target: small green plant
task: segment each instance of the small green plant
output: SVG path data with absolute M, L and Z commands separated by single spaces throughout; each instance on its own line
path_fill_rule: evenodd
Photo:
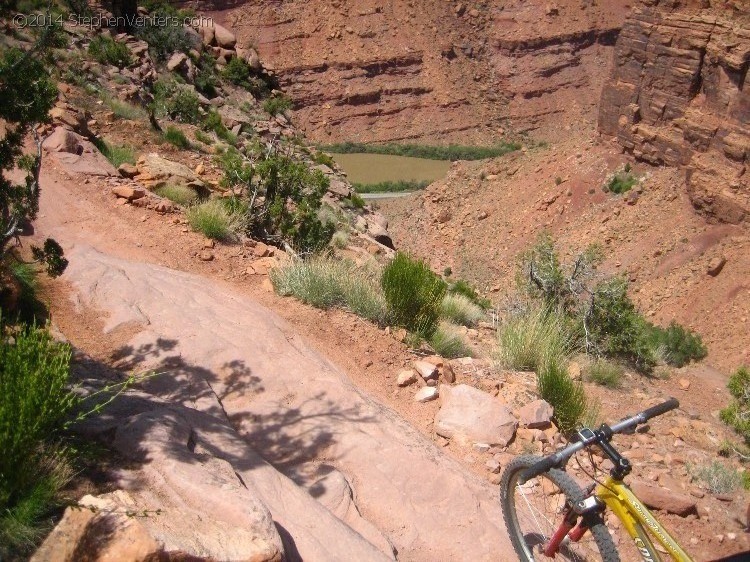
M 448 292 L 443 298 L 440 309 L 440 313 L 443 318 L 459 325 L 470 327 L 476 324 L 484 315 L 482 308 L 477 305 L 468 298 L 461 294 Z
M 638 178 L 630 172 L 629 163 L 622 172 L 615 173 L 608 181 L 603 188 L 604 192 L 609 192 L 617 194 L 621 194 L 625 193 L 638 183 Z
M 132 63 L 132 58 L 129 50 L 126 44 L 117 41 L 107 35 L 98 35 L 91 40 L 88 48 L 88 52 L 98 63 L 112 65 L 121 68 L 128 66 Z
M 571 335 L 568 320 L 562 315 L 552 310 L 537 306 L 532 306 L 520 312 L 512 314 L 503 322 L 498 331 L 498 348 L 497 357 L 503 366 L 517 370 L 531 370 L 540 373 L 548 363 L 564 364 L 574 348 L 575 338 Z
M 563 182 L 563 181 L 562 177 L 558 176 L 555 179 L 555 185 L 558 186 L 562 184 Z
M 554 420 L 561 433 L 568 436 L 577 429 L 589 412 L 588 403 L 583 385 L 579 382 L 573 381 L 562 362 L 554 361 L 549 361 L 537 372 L 537 388 L 540 396 L 552 406 Z
M 447 291 L 452 294 L 461 295 L 467 298 L 476 305 L 485 310 L 491 307 L 492 304 L 489 299 L 483 297 L 478 293 L 474 287 L 464 280 L 458 279 L 450 284 Z M 446 277 L 452 273 L 452 270 L 451 273 L 447 273 Z M 450 270 L 450 268 L 446 268 L 446 270 Z
M 298 260 L 272 270 L 269 275 L 276 291 L 282 295 L 291 295 L 306 303 L 318 308 L 325 309 L 337 307 L 346 309 L 381 326 L 387 324 L 389 317 L 388 308 L 375 272 L 362 268 L 357 268 L 352 262 L 345 260 L 335 260 L 329 257 L 316 256 L 303 260 Z
M 313 161 L 317 164 L 326 166 L 332 169 L 335 167 L 335 162 L 333 158 L 329 155 L 323 152 L 317 151 L 312 157 Z
M 186 217 L 192 229 L 203 234 L 208 238 L 227 241 L 236 238 L 242 230 L 243 217 L 231 212 L 223 202 L 218 200 L 212 200 L 189 207 L 186 214 Z
M 366 204 L 365 200 L 358 194 L 353 192 L 349 197 L 342 200 L 342 205 L 346 208 L 359 210 L 364 208 Z
M 212 145 L 213 143 L 213 139 L 208 135 L 202 131 L 200 130 L 196 130 L 195 133 L 195 138 L 200 142 L 207 145 Z
M 442 279 L 431 271 L 424 261 L 412 258 L 402 252 L 397 252 L 394 258 L 384 269 L 381 281 L 387 303 L 396 324 L 403 327 L 422 338 L 429 340 L 436 331 L 440 314 L 440 305 L 447 289 Z
M 687 469 L 692 478 L 702 483 L 709 492 L 713 494 L 730 494 L 745 486 L 742 475 L 735 470 L 718 461 L 712 461 L 711 463 L 703 465 L 696 465 L 688 464 Z
M 188 149 L 192 147 L 190 142 L 182 131 L 173 126 L 168 126 L 162 135 L 163 140 L 181 149 Z
M 331 243 L 335 247 L 341 249 L 345 248 L 348 244 L 349 240 L 349 236 L 347 232 L 343 231 L 338 231 L 334 233 Z
M 728 406 L 720 411 L 720 417 L 723 422 L 733 428 L 743 439 L 746 447 L 750 447 L 750 370 L 746 366 L 742 366 L 731 376 L 727 385 L 732 398 L 732 400 Z
M 616 363 L 599 358 L 591 363 L 585 370 L 585 378 L 589 381 L 610 388 L 619 388 L 622 383 L 622 378 L 624 374 L 624 369 Z
M 134 149 L 129 146 L 121 146 L 110 144 L 102 139 L 96 138 L 93 142 L 104 156 L 111 162 L 113 166 L 117 168 L 124 163 L 135 164 L 136 160 L 136 155 Z
M 141 24 L 135 31 L 135 35 L 146 42 L 149 46 L 149 51 L 153 59 L 159 62 L 165 62 L 173 52 L 187 52 L 191 47 L 190 41 L 182 24 L 179 20 L 184 20 L 184 14 L 168 5 L 164 4 L 159 6 L 146 18 L 137 19 Z
M 115 118 L 135 121 L 144 119 L 147 117 L 147 113 L 142 108 L 106 95 L 104 102 L 114 114 Z
M 223 78 L 233 84 L 249 88 L 248 80 L 252 74 L 252 70 L 245 60 L 238 57 L 233 57 L 221 72 Z
M 276 95 L 265 100 L 263 104 L 263 109 L 272 116 L 289 111 L 292 107 L 292 102 L 289 97 L 281 95 Z
M 444 277 L 448 278 L 449 277 L 452 275 L 452 268 L 448 266 L 444 268 L 443 273 Z
M 465 341 L 463 336 L 456 326 L 447 322 L 441 322 L 429 340 L 430 345 L 438 355 L 447 358 L 469 357 L 473 355 L 472 350 Z
M 197 202 L 198 196 L 195 190 L 187 186 L 178 184 L 168 184 L 166 185 L 155 189 L 155 193 L 160 196 L 166 198 L 179 205 L 187 207 Z

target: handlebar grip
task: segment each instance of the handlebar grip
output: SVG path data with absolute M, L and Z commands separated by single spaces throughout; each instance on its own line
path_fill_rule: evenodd
M 528 468 L 522 473 L 521 478 L 525 482 L 547 471 L 556 466 L 560 463 L 561 459 L 558 454 L 553 454 L 542 459 Z
M 663 414 L 679 407 L 679 401 L 675 398 L 670 398 L 670 399 L 662 403 L 647 409 L 643 413 L 646 420 L 650 419 Z

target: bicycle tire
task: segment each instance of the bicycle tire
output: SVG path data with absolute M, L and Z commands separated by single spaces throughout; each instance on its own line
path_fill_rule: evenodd
M 514 493 L 517 480 L 523 470 L 540 461 L 541 457 L 530 455 L 525 455 L 514 458 L 505 468 L 500 485 L 500 499 L 503 515 L 513 548 L 521 561 L 526 562 L 534 562 L 534 557 L 520 527 L 516 510 Z M 600 514 L 595 513 L 587 515 L 587 525 L 599 552 L 600 558 L 603 562 L 620 562 L 620 556 L 612 538 Z M 573 479 L 563 470 L 551 469 L 536 478 L 545 478 L 552 482 L 565 496 L 570 501 L 575 501 L 583 498 L 583 492 Z

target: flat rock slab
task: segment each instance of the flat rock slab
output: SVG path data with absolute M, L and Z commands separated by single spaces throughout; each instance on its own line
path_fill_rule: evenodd
M 463 442 L 483 443 L 504 446 L 513 438 L 518 423 L 508 408 L 491 395 L 468 385 L 459 385 L 455 387 L 444 385 L 441 389 L 442 405 L 436 416 L 434 426 L 437 434 L 447 438 L 454 438 Z
M 106 332 L 124 326 L 134 334 L 121 354 L 134 370 L 153 369 L 167 374 L 150 379 L 146 390 L 173 404 L 180 404 L 222 419 L 228 417 L 241 437 L 272 464 L 283 464 L 285 472 L 293 477 L 294 469 L 316 458 L 324 458 L 356 486 L 356 502 L 363 516 L 393 543 L 402 559 L 412 561 L 509 560 L 513 554 L 504 530 L 495 488 L 444 453 L 400 417 L 356 388 L 346 375 L 312 349 L 275 313 L 211 280 L 158 266 L 112 258 L 83 245 L 66 252 L 71 262 L 63 278 L 71 284 L 80 302 L 103 312 Z M 286 514 L 285 501 L 259 486 L 257 492 L 275 519 L 291 534 L 304 560 L 362 559 L 352 552 L 345 558 L 319 556 L 321 544 L 314 529 Z M 494 409 L 483 407 L 481 420 L 495 420 L 494 438 L 480 442 L 502 442 L 513 424 Z M 56 238 L 65 240 L 65 231 L 56 230 Z M 451 517 L 439 516 L 448 509 Z

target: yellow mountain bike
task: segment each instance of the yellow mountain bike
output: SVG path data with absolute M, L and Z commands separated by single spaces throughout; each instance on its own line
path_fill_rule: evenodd
M 672 398 L 665 402 L 610 426 L 606 424 L 595 430 L 584 428 L 578 432 L 576 442 L 546 457 L 522 456 L 515 458 L 506 468 L 502 477 L 500 494 L 503 513 L 514 549 L 522 561 L 548 560 L 558 555 L 567 560 L 619 562 L 620 556 L 602 517 L 603 512 L 608 508 L 620 519 L 626 532 L 632 537 L 643 561 L 662 561 L 653 543 L 654 538 L 677 562 L 688 562 L 692 560 L 638 499 L 623 480 L 631 471 L 631 465 L 610 443 L 613 434 L 632 431 L 638 425 L 678 407 L 680 402 Z M 614 463 L 609 477 L 582 490 L 564 470 L 567 462 L 575 453 L 596 445 Z

